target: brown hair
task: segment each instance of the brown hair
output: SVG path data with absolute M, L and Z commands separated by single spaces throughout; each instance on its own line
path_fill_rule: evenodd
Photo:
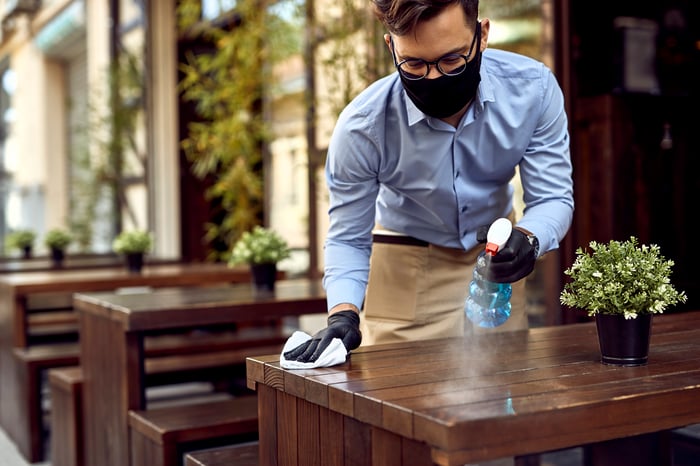
M 434 17 L 443 10 L 449 6 L 459 2 L 467 19 L 476 21 L 478 13 L 478 0 L 372 0 L 374 14 L 390 33 L 400 36 L 404 35 L 412 31 L 419 22 L 428 20 Z

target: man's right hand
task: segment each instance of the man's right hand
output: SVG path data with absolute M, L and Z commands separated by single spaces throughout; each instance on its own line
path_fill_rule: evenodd
M 314 335 L 311 339 L 291 350 L 284 353 L 284 357 L 288 360 L 292 360 L 300 362 L 313 362 L 317 360 L 334 338 L 340 338 L 347 351 L 355 349 L 360 345 L 362 337 L 359 327 L 360 320 L 359 315 L 354 311 L 349 310 L 336 312 L 328 317 L 327 321 L 328 326 Z

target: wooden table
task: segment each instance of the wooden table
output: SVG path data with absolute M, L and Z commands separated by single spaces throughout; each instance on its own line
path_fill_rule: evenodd
M 27 381 L 32 379 L 14 353 L 18 350 L 30 347 L 28 323 L 28 304 L 30 300 L 39 299 L 43 296 L 62 295 L 71 303 L 73 293 L 80 292 L 111 290 L 134 287 L 210 286 L 216 284 L 251 281 L 248 267 L 230 268 L 224 264 L 181 264 L 146 266 L 141 274 L 129 273 L 123 264 L 118 266 L 91 269 L 44 271 L 0 274 L 0 381 L 0 423 L 24 455 L 33 462 L 41 458 L 42 447 L 29 439 L 39 438 L 35 433 L 36 426 L 29 419 L 26 410 L 35 405 L 33 399 L 38 387 L 26 387 Z
M 77 294 L 74 299 L 75 308 L 81 315 L 81 362 L 84 374 L 84 402 L 87 464 L 106 466 L 124 466 L 129 464 L 129 449 L 127 415 L 129 409 L 145 409 L 144 376 L 144 337 L 155 332 L 186 328 L 228 324 L 257 320 L 326 312 L 326 297 L 320 280 L 295 279 L 278 281 L 274 294 L 256 294 L 250 285 L 236 285 L 203 289 L 171 289 L 157 290 L 147 294 L 121 295 L 103 293 Z
M 369 465 L 455 465 L 536 453 L 588 444 L 598 447 L 597 464 L 640 465 L 664 464 L 647 454 L 634 437 L 700 422 L 700 312 L 655 316 L 648 365 L 639 367 L 616 367 L 601 364 L 595 326 L 592 322 L 461 339 L 451 339 L 375 346 L 357 349 L 346 363 L 335 367 L 309 370 L 281 370 L 277 354 L 247 359 L 247 374 L 250 388 L 257 389 L 260 419 L 260 465 L 308 465 L 312 464 Z

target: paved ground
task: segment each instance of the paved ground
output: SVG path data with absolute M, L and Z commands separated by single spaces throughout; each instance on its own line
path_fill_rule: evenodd
M 26 466 L 30 464 L 22 457 L 14 445 L 6 435 L 4 431 L 0 428 L 0 466 Z M 43 462 L 41 463 L 34 463 L 34 466 L 50 466 L 50 462 Z

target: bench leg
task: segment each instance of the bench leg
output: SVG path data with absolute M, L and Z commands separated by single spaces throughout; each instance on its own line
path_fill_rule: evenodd
M 44 439 L 41 403 L 41 372 L 29 365 L 13 360 L 15 377 L 11 380 L 2 382 L 3 397 L 7 398 L 2 410 L 3 426 L 19 451 L 30 464 L 44 460 L 43 443 Z
M 82 384 L 74 384 L 69 392 L 52 386 L 51 391 L 51 466 L 84 466 L 83 437 Z

